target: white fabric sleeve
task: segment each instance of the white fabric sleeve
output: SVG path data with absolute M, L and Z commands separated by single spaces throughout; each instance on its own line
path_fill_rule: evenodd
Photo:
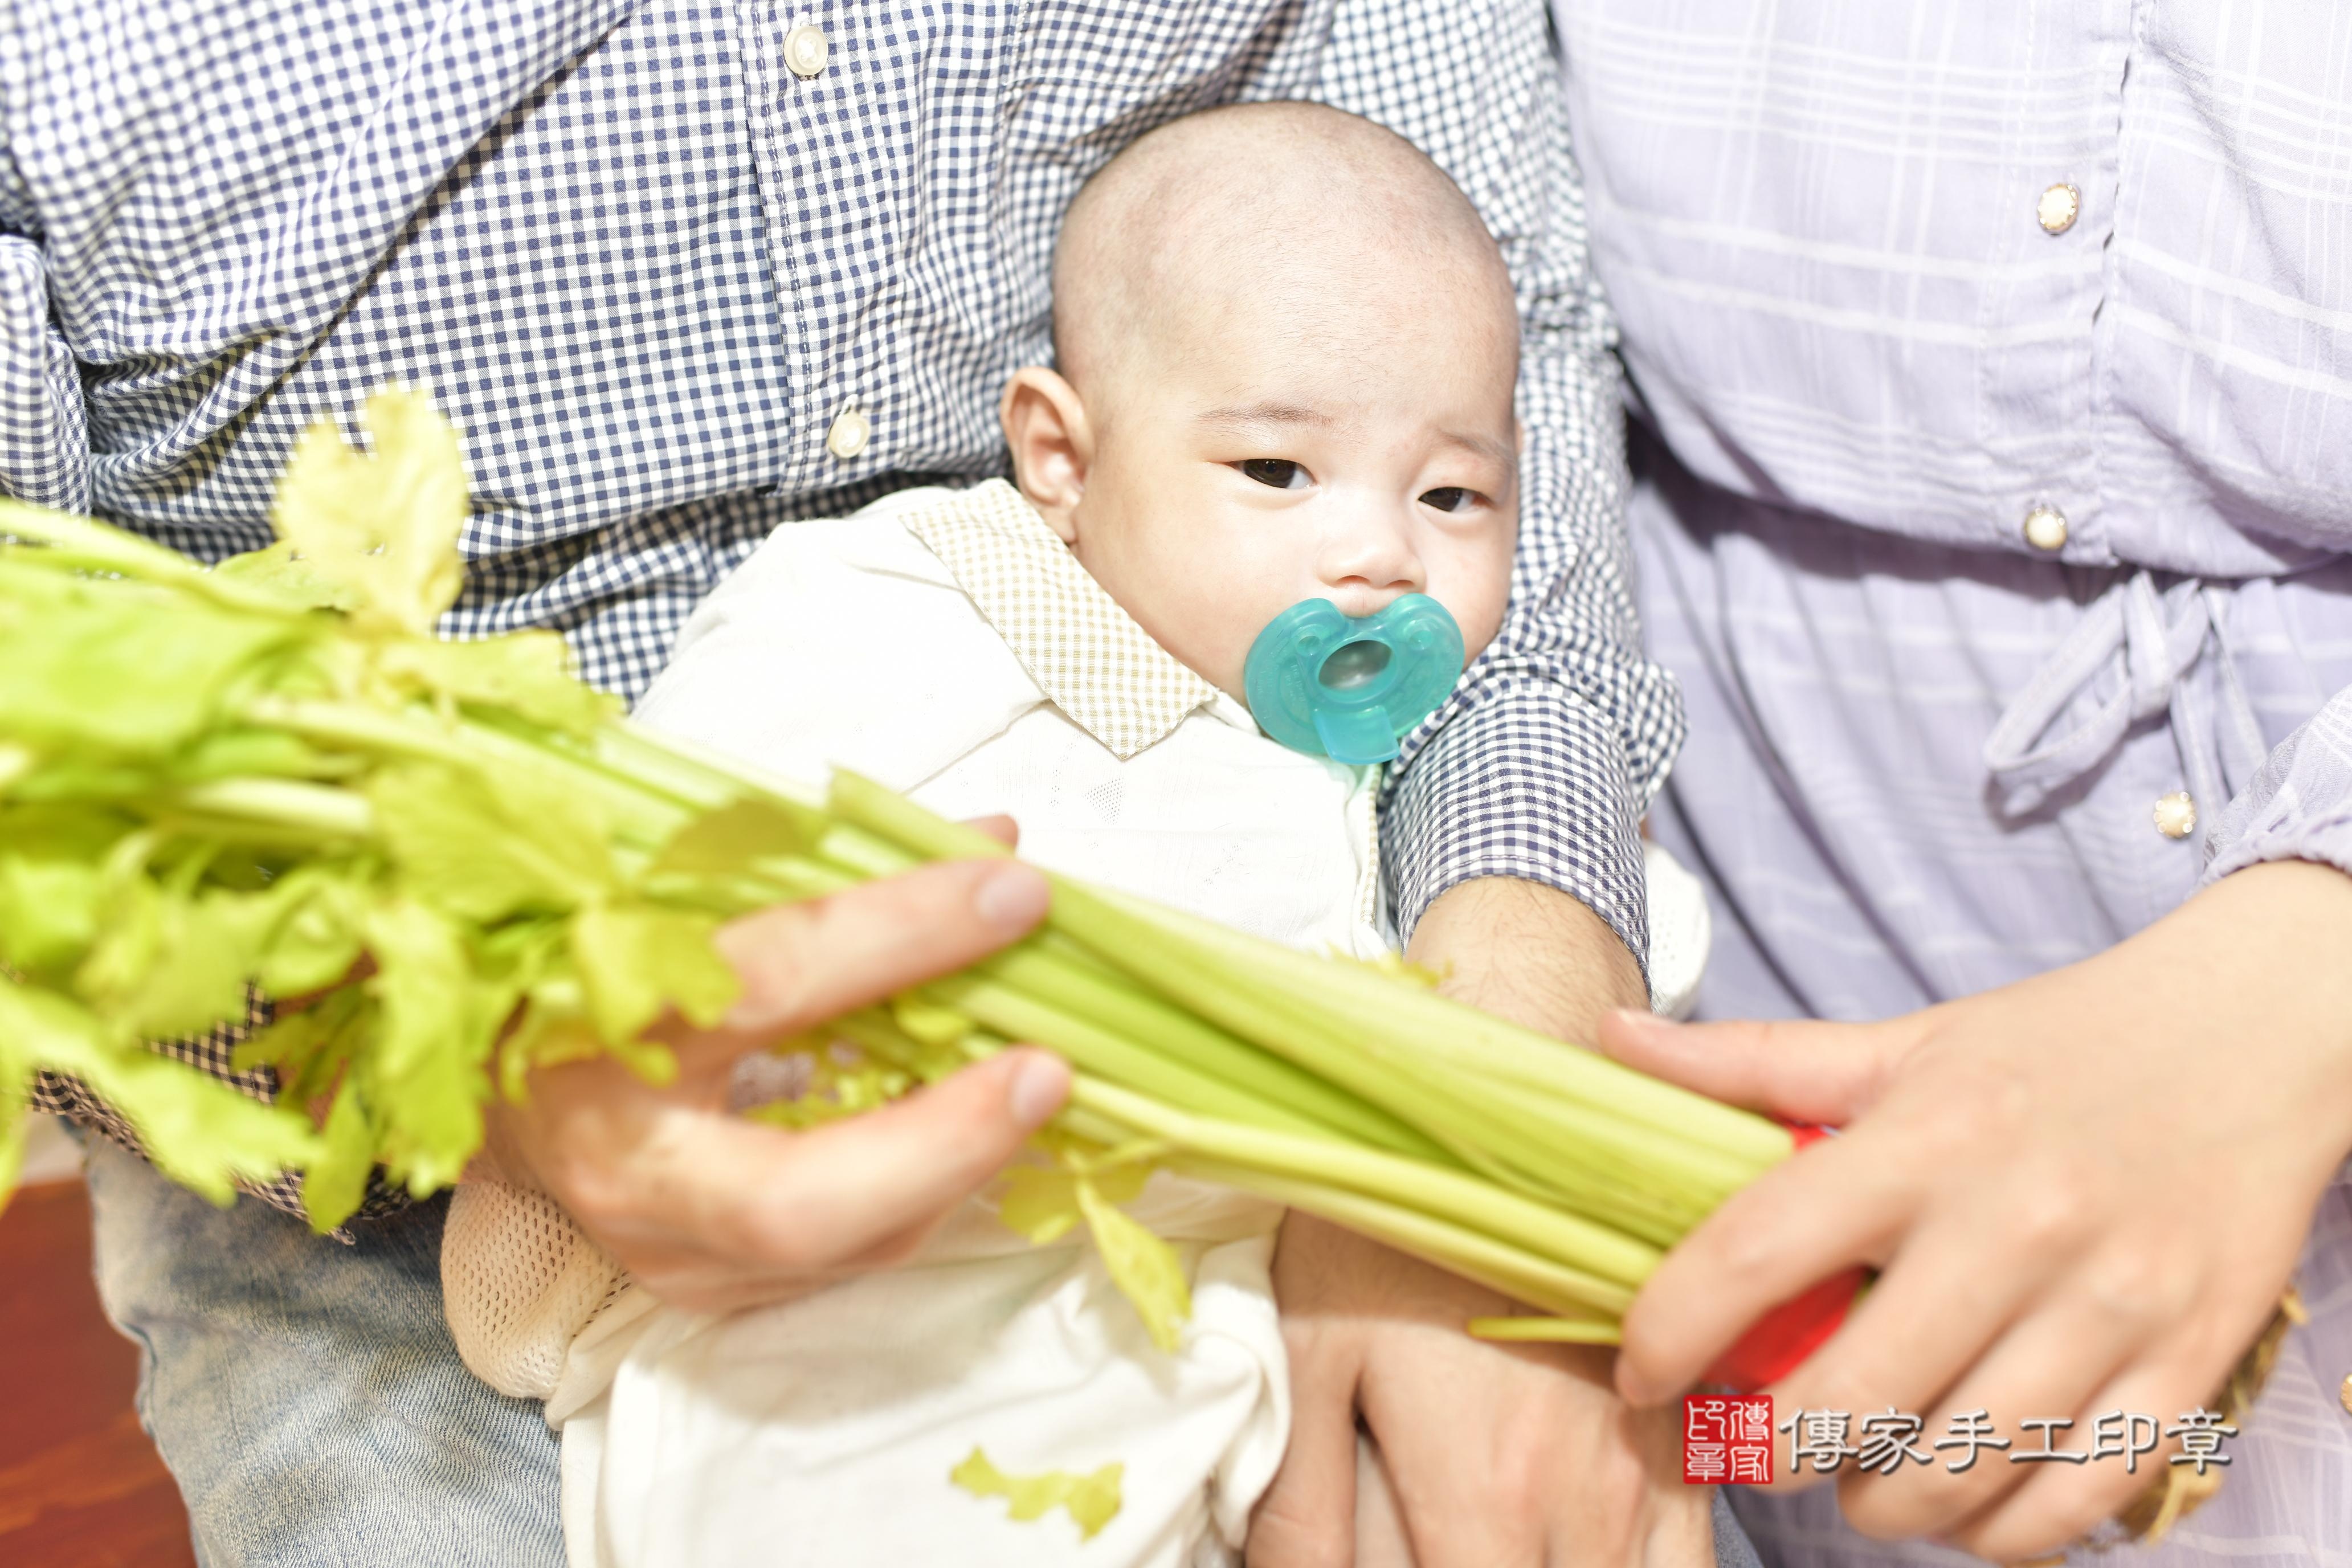
M 2224 809 L 2208 841 L 2207 882 L 2258 863 L 2287 859 L 2311 859 L 2352 875 L 2352 688 L 2338 692 L 2311 719 L 2273 749 L 2253 779 Z

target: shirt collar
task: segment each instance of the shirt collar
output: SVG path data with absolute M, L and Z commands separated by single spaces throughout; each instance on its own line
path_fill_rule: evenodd
M 1123 761 L 1163 739 L 1203 705 L 1225 721 L 1256 731 L 1245 710 L 1168 652 L 1111 597 L 1013 486 L 997 479 L 909 510 L 900 520 L 937 556 L 1055 707 Z

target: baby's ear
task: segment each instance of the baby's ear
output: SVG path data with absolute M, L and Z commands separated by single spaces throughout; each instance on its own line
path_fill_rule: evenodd
M 1083 495 L 1093 456 L 1093 437 L 1085 408 L 1075 388 L 1056 372 L 1038 365 L 1017 370 L 1008 384 L 1000 405 L 1000 420 L 1011 452 L 1016 485 L 1065 542 L 1076 542 L 1076 510 Z

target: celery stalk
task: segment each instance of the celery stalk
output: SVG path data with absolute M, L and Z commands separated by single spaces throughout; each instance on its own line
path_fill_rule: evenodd
M 1515 1316 L 1471 1319 L 1465 1326 L 1472 1337 L 1507 1342 L 1542 1342 L 1614 1346 L 1622 1342 L 1622 1325 L 1613 1321 L 1590 1318 L 1528 1317 Z
M 1087 920 L 1099 919 L 1108 905 L 1254 975 L 1298 1007 L 1319 1010 L 1374 1035 L 1410 1040 L 1432 1057 L 1580 1099 L 1687 1144 L 1716 1151 L 1749 1167 L 1748 1176 L 1780 1161 L 1793 1150 L 1790 1133 L 1767 1119 L 1643 1075 L 1589 1050 L 1534 1032 L 1422 989 L 1409 986 L 1367 987 L 1346 969 L 1194 917 L 1105 889 L 1077 889 Z
M 1484 1172 L 1534 1193 L 1588 1205 L 1596 1216 L 1656 1241 L 1677 1237 L 1734 1186 L 1722 1158 L 1660 1129 L 1586 1113 L 1564 1098 L 1538 1100 L 1517 1084 L 1499 1088 L 1472 1073 L 1449 1072 L 1448 1034 L 1499 1021 L 1365 968 L 1318 960 L 1167 910 L 1056 878 L 1054 928 L 1150 988 L 1403 1120 Z M 836 776 L 830 800 L 842 815 L 920 855 L 959 857 L 1003 847 L 845 771 Z M 1528 1031 L 1510 1031 L 1500 1037 L 1519 1050 L 1590 1063 L 1582 1086 L 1605 1107 L 1618 1081 L 1651 1084 L 1627 1069 Z M 1270 970 L 1311 972 L 1329 1010 L 1321 1016 L 1297 1005 Z M 1639 1177 L 1660 1164 L 1703 1186 L 1698 1202 L 1678 1199 L 1674 1189 Z M 1452 1065 L 1484 1068 L 1503 1047 L 1490 1047 Z M 1678 1100 L 1723 1110 L 1699 1097 L 1653 1084 Z M 1787 1148 L 1787 1135 L 1759 1118 L 1742 1118 L 1764 1130 Z
M 1225 1124 L 1169 1110 L 1139 1095 L 1081 1075 L 1074 1087 L 1073 1102 L 1192 1153 L 1279 1176 L 1326 1184 L 1455 1222 L 1545 1258 L 1630 1288 L 1638 1286 L 1655 1268 L 1661 1251 L 1601 1226 L 1487 1185 L 1462 1173 L 1324 1138 L 1301 1137 L 1255 1127 Z
M 1264 1100 L 1178 1058 L 1160 1054 L 1024 995 L 1011 987 L 968 971 L 918 988 L 924 998 L 962 1012 L 1006 1036 L 1035 1043 L 1065 1056 L 1077 1068 L 1139 1089 L 1181 1106 L 1259 1125 L 1312 1131 L 1321 1124 L 1277 1101 Z
M 1287 1106 L 1313 1121 L 1375 1145 L 1448 1165 L 1459 1163 L 1443 1147 L 1408 1124 L 1326 1080 L 1250 1045 L 1117 979 L 1113 972 L 1073 962 L 1056 948 L 1031 942 L 974 965 L 973 972 L 996 977 L 1009 987 L 1244 1089 L 1263 1100 Z
M 373 830 L 373 814 L 367 799 L 346 790 L 279 778 L 222 779 L 184 787 L 165 797 L 170 808 L 217 818 L 224 818 L 326 838 L 363 838 Z
M 1252 1193 L 1338 1224 L 1533 1306 L 1568 1317 L 1601 1312 L 1621 1314 L 1633 1299 L 1630 1291 L 1464 1227 L 1398 1205 L 1315 1184 L 1273 1175 L 1250 1167 L 1192 1157 L 1178 1157 L 1171 1165 L 1181 1173 Z

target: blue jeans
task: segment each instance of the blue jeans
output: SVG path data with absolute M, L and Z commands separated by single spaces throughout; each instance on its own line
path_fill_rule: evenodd
M 534 1403 L 500 1397 L 464 1368 L 444 1323 L 438 1262 L 446 1197 L 383 1221 L 354 1224 L 352 1246 L 314 1237 L 302 1222 L 248 1199 L 223 1211 L 176 1187 L 106 1139 L 87 1139 L 99 1289 L 109 1316 L 141 1347 L 140 1414 L 187 1501 L 196 1557 L 205 1568 L 309 1568 L 347 1564 L 480 1565 L 484 1568 L 562 1568 L 557 1442 Z
M 446 1197 L 386 1220 L 353 1225 L 351 1247 L 316 1237 L 299 1221 L 248 1199 L 222 1211 L 174 1186 L 107 1140 L 87 1140 L 100 1289 L 108 1313 L 141 1347 L 140 1414 L 187 1500 L 197 1558 L 207 1568 L 322 1568 L 379 1563 L 562 1568 L 557 1445 L 534 1402 L 500 1397 L 465 1369 L 445 1326 L 438 1262 Z M 1757 1568 L 1757 1557 L 1718 1493 L 1715 1512 L 1718 1568 Z

